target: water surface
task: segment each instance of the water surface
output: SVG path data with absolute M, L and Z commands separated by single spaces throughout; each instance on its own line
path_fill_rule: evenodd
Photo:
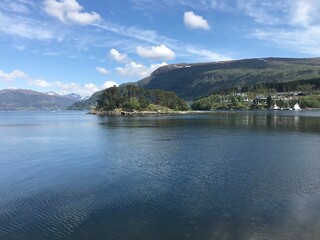
M 166 116 L 102 117 L 71 112 L 0 112 L 0 239 L 42 240 L 47 239 L 93 240 L 108 239 L 162 239 L 287 239 L 320 239 L 320 111 L 217 112 L 212 114 Z

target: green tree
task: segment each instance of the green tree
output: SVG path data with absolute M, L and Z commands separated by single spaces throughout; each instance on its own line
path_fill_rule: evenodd
M 270 108 L 272 106 L 273 102 L 271 95 L 268 95 L 267 100 L 267 108 Z
M 133 97 L 132 97 L 128 100 L 130 101 L 126 101 L 123 105 L 123 108 L 126 110 L 139 110 L 140 108 L 140 104 L 139 100 Z

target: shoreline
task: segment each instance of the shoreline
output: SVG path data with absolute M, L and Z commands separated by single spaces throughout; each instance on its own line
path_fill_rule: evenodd
M 88 114 L 102 116 L 127 116 L 148 115 L 177 115 L 198 114 L 209 114 L 219 112 L 231 112 L 260 111 L 281 112 L 289 112 L 310 111 L 320 111 L 320 108 L 306 108 L 308 109 L 294 110 L 280 110 L 264 109 L 256 110 L 258 109 L 244 110 L 232 110 L 228 109 L 212 110 L 202 110 L 204 111 L 198 110 L 176 111 L 175 110 L 169 111 L 164 111 L 160 110 L 156 111 L 127 111 L 119 109 L 106 111 L 104 110 L 91 110 L 85 114 Z
M 196 111 L 192 110 L 182 111 L 173 111 L 175 110 L 169 111 L 164 111 L 160 110 L 156 111 L 127 111 L 119 109 L 115 109 L 117 110 L 104 111 L 94 110 L 90 110 L 87 114 L 97 115 L 102 116 L 126 116 L 145 115 L 176 115 L 195 114 L 199 114 L 210 113 L 214 111 Z

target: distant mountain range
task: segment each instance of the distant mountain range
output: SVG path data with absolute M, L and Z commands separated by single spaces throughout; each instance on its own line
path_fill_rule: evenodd
M 122 88 L 129 84 L 146 89 L 156 89 L 174 92 L 181 98 L 190 101 L 210 95 L 210 94 L 231 89 L 240 90 L 244 88 L 250 89 L 254 86 L 265 83 L 272 83 L 277 84 L 291 82 L 307 83 L 311 81 L 320 81 L 320 58 L 256 58 L 254 59 L 247 59 L 217 62 L 185 64 L 173 64 L 161 67 L 156 70 L 148 77 L 134 83 L 127 83 L 120 86 Z M 84 109 L 89 109 L 95 107 L 103 91 L 96 92 L 89 99 L 81 99 L 81 96 L 77 94 L 61 95 L 53 92 L 41 93 L 29 90 L 10 90 L 0 90 L 0 110 L 38 110 L 65 109 L 65 108 L 77 110 Z
M 257 58 L 255 59 L 247 59 L 217 62 L 186 64 L 173 64 L 161 67 L 156 70 L 148 77 L 134 83 L 127 83 L 120 86 L 120 88 L 129 84 L 148 89 L 157 89 L 174 92 L 180 97 L 186 100 L 193 100 L 207 96 L 213 93 L 230 89 L 240 89 L 244 87 L 250 88 L 255 85 L 263 83 L 279 83 L 310 80 L 320 81 L 320 58 Z M 102 93 L 102 90 L 93 94 L 91 98 L 76 103 L 68 109 L 89 109 L 95 106 L 99 97 Z
M 49 92 L 43 93 L 35 91 L 23 89 L 5 89 L 0 91 L 0 110 L 4 111 L 13 110 L 60 110 L 65 109 L 69 106 L 78 101 L 83 98 L 79 94 L 73 93 L 68 94 L 64 95 L 60 95 L 54 92 Z

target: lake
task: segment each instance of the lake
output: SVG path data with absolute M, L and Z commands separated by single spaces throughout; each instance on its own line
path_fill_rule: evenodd
M 209 114 L 185 115 L 101 117 L 73 111 L 57 112 L 0 112 L 0 240 L 51 240 L 55 239 L 80 240 L 126 240 L 222 239 L 226 240 L 259 239 L 311 240 L 320 238 L 320 111 L 285 111 L 217 112 Z

